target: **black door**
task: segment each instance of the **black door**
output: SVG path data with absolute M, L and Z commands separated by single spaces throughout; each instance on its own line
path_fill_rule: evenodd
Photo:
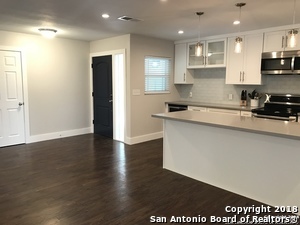
M 112 90 L 112 56 L 110 55 L 108 56 L 101 56 L 92 58 L 93 77 L 93 95 L 94 117 L 94 133 L 113 138 L 113 106 L 112 99 L 113 101 Z

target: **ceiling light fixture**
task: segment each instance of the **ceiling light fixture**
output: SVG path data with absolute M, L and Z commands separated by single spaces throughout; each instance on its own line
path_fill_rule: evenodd
M 195 55 L 198 57 L 203 56 L 203 45 L 204 44 L 200 43 L 200 18 L 202 14 L 203 16 L 204 12 L 196 12 L 196 15 L 198 15 L 199 19 L 198 36 L 198 41 L 195 47 Z
M 102 14 L 102 18 L 106 19 L 110 17 L 109 14 Z
M 57 32 L 58 31 L 54 29 L 44 28 L 40 28 L 38 29 L 42 36 L 48 38 L 54 38 Z
M 179 30 L 178 33 L 179 34 L 183 34 L 185 32 L 183 30 Z
M 298 31 L 297 29 L 291 29 L 288 33 L 288 47 L 292 48 L 296 47 L 297 43 L 297 39 Z M 293 20 L 293 27 L 295 23 L 296 7 L 296 0 L 294 0 L 294 5 Z
M 243 40 L 242 38 L 238 36 L 237 38 L 236 36 L 235 43 L 235 47 L 234 52 L 237 53 L 241 53 L 242 51 L 242 46 Z M 241 8 L 247 4 L 245 3 L 238 3 L 234 6 L 239 7 L 239 21 L 240 23 L 238 24 L 239 26 L 239 32 L 240 34 L 240 29 L 241 17 Z

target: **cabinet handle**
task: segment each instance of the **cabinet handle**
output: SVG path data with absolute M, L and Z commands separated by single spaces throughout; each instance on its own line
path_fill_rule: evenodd
M 286 36 L 285 47 L 288 47 L 288 36 Z
M 244 82 L 245 78 L 244 80 L 245 76 L 245 72 L 243 70 L 243 77 L 242 81 Z
M 284 38 L 286 37 L 282 36 L 282 48 L 284 48 Z
M 242 72 L 240 70 L 240 83 L 242 80 Z
M 184 73 L 184 81 L 186 81 L 186 73 Z

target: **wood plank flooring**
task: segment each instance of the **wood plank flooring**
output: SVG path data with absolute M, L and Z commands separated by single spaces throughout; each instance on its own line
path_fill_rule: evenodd
M 150 216 L 171 218 L 171 216 L 201 216 L 209 218 L 211 216 L 231 216 L 225 212 L 225 206 L 258 206 L 262 204 L 257 202 L 169 171 L 162 168 L 162 139 L 130 146 L 93 134 L 78 136 L 24 145 L 0 148 L 0 224 L 13 225 L 91 225 L 99 224 L 104 225 L 139 225 L 150 224 Z

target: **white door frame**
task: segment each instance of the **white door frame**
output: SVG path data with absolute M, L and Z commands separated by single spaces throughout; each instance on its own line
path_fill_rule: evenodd
M 117 112 L 121 110 L 115 110 L 120 107 L 117 105 L 116 101 L 113 101 L 113 139 L 116 140 L 120 141 L 125 143 L 125 137 L 127 137 L 126 132 L 126 76 L 126 53 L 125 49 L 121 49 L 119 50 L 107 51 L 103 52 L 91 53 L 90 56 L 90 65 L 93 65 L 92 64 L 92 58 L 94 57 L 110 55 L 112 56 L 112 78 L 113 94 L 113 98 L 122 98 L 124 105 L 123 109 L 120 111 L 123 111 L 121 116 L 123 119 L 122 123 L 116 123 L 120 116 L 117 115 Z M 117 83 L 116 74 L 118 70 L 115 65 L 115 56 L 119 54 L 123 54 L 123 76 L 124 74 L 123 81 L 123 93 L 119 93 L 116 89 Z M 93 123 L 92 124 L 93 116 L 93 99 L 92 95 L 93 85 L 93 71 L 91 66 L 90 67 L 90 77 L 89 75 L 90 83 L 90 101 L 91 123 L 91 132 L 94 132 Z M 117 132 L 115 131 L 119 131 L 122 130 L 121 132 Z
M 22 82 L 23 90 L 24 110 L 24 115 L 25 135 L 25 143 L 27 143 L 29 139 L 30 135 L 30 131 L 29 114 L 29 104 L 28 91 L 27 74 L 27 70 L 26 57 L 25 50 L 19 47 L 9 46 L 0 46 L 0 50 L 9 51 L 20 52 L 21 58 L 21 66 Z

